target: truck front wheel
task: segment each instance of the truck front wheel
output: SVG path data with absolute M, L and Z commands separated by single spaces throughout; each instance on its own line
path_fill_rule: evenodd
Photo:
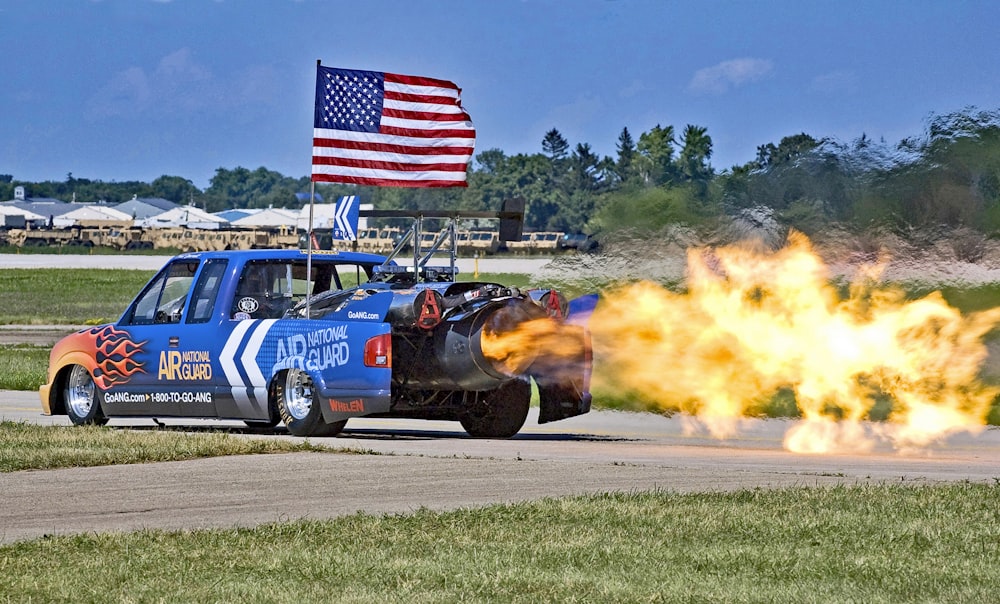
M 108 420 L 101 408 L 97 396 L 95 382 L 86 368 L 80 365 L 74 365 L 67 376 L 63 393 L 64 401 L 67 414 L 71 422 L 75 425 L 104 425 Z

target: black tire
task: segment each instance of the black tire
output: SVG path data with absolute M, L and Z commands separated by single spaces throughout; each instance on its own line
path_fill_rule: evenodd
M 279 411 L 276 393 L 277 391 L 276 386 L 274 383 L 269 391 L 268 404 L 268 419 L 243 420 L 246 426 L 255 429 L 271 429 L 278 425 L 281 421 L 281 416 Z
M 277 379 L 275 391 L 279 414 L 290 433 L 296 436 L 334 436 L 344 429 L 347 420 L 329 423 L 324 420 L 320 406 L 315 397 L 315 392 L 312 380 L 307 372 L 297 369 L 290 369 Z
M 97 399 L 96 386 L 92 377 L 85 367 L 74 364 L 67 374 L 63 391 L 63 399 L 67 415 L 74 425 L 103 425 L 107 423 L 108 419 L 104 414 Z
M 472 436 L 478 438 L 509 438 L 515 435 L 524 424 L 529 410 L 531 393 L 530 383 L 522 380 L 513 380 L 493 391 L 481 393 L 474 407 L 460 415 L 459 420 L 464 429 Z

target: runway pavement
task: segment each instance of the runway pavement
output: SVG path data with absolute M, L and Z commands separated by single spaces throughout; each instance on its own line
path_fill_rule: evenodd
M 884 444 L 868 454 L 802 455 L 783 450 L 783 435 L 795 422 L 779 420 L 746 420 L 735 437 L 719 441 L 687 417 L 597 410 L 585 416 L 539 426 L 534 412 L 520 434 L 509 441 L 468 438 L 457 423 L 380 419 L 351 419 L 343 435 L 312 440 L 347 452 L 243 456 L 135 465 L 0 473 L 0 543 L 50 534 L 151 528 L 170 529 L 244 526 L 297 518 L 330 518 L 355 512 L 402 513 L 421 508 L 446 509 L 586 493 L 662 489 L 684 492 L 883 482 L 913 484 L 965 481 L 992 483 L 1000 476 L 1000 430 L 988 429 L 977 435 L 959 434 L 934 448 L 900 454 Z M 270 435 L 242 428 L 239 422 L 163 419 L 167 428 L 158 428 L 150 419 L 112 420 L 116 429 L 233 430 L 245 437 L 295 439 L 287 434 Z M 65 417 L 42 417 L 35 392 L 0 392 L 0 419 L 48 424 L 69 424 Z

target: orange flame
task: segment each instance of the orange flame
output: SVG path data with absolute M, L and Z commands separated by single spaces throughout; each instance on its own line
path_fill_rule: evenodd
M 785 447 L 796 452 L 864 451 L 881 439 L 898 448 L 923 447 L 957 431 L 979 431 L 999 389 L 980 382 L 978 372 L 988 353 L 982 337 L 1000 322 L 1000 308 L 963 316 L 936 292 L 918 300 L 906 301 L 901 291 L 873 286 L 881 268 L 867 266 L 844 299 L 829 282 L 828 272 L 804 235 L 792 233 L 786 247 L 771 254 L 739 246 L 688 252 L 687 293 L 679 294 L 645 281 L 605 293 L 589 321 L 595 360 L 593 386 L 599 392 L 635 393 L 663 410 L 678 410 L 698 417 L 713 435 L 722 438 L 735 434 L 741 418 L 759 413 L 780 390 L 792 391 L 803 420 L 785 434 Z M 513 334 L 503 334 L 509 346 L 533 346 L 539 339 L 535 325 L 527 324 Z M 890 400 L 893 407 L 886 423 L 863 424 L 878 400 Z
M 132 340 L 128 331 L 117 329 L 111 324 L 103 327 L 90 329 L 86 334 L 92 337 L 96 363 L 95 382 L 100 389 L 105 390 L 114 386 L 128 382 L 132 375 L 141 372 L 145 372 L 143 363 L 138 361 L 135 357 L 141 352 L 145 341 L 137 343 Z
M 792 390 L 805 422 L 788 433 L 785 445 L 791 450 L 818 452 L 871 446 L 857 424 L 868 416 L 879 395 L 892 398 L 891 428 L 880 432 L 898 447 L 924 446 L 957 430 L 975 430 L 982 426 L 997 389 L 978 382 L 977 373 L 988 352 L 981 338 L 1000 321 L 1000 308 L 964 317 L 937 293 L 907 303 L 899 291 L 871 287 L 879 267 L 870 267 L 854 285 L 845 301 L 829 283 L 826 269 L 803 234 L 792 233 L 788 246 L 772 255 L 737 246 L 708 251 L 692 250 L 688 257 L 688 293 L 678 295 L 651 283 L 638 283 L 608 295 L 590 320 L 598 360 L 594 383 L 605 388 L 641 392 L 663 407 L 680 409 L 701 417 L 714 435 L 724 437 L 731 434 L 738 420 L 784 387 Z
M 580 378 L 586 353 L 582 327 L 565 324 L 546 316 L 522 322 L 506 331 L 485 329 L 480 340 L 481 350 L 486 358 L 508 375 L 518 375 L 531 368 L 532 372 L 556 381 L 567 381 Z

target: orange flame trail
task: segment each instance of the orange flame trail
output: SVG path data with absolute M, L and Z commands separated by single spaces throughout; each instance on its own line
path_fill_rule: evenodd
M 650 282 L 641 282 L 604 295 L 590 321 L 595 357 L 594 387 L 607 391 L 636 393 L 666 409 L 677 409 L 698 416 L 717 437 L 731 436 L 740 418 L 754 412 L 782 388 L 792 390 L 804 421 L 786 434 L 785 447 L 798 452 L 869 449 L 873 443 L 858 423 L 869 415 L 878 395 L 894 401 L 888 424 L 877 434 L 899 448 L 920 447 L 956 431 L 981 429 L 997 390 L 978 381 L 978 371 L 988 352 L 982 337 L 1000 321 L 1000 308 L 964 317 L 937 293 L 909 302 L 898 291 L 870 287 L 877 266 L 852 285 L 848 299 L 841 300 L 822 263 L 804 235 L 793 233 L 784 249 L 769 255 L 738 246 L 688 252 L 688 293 L 678 295 Z

